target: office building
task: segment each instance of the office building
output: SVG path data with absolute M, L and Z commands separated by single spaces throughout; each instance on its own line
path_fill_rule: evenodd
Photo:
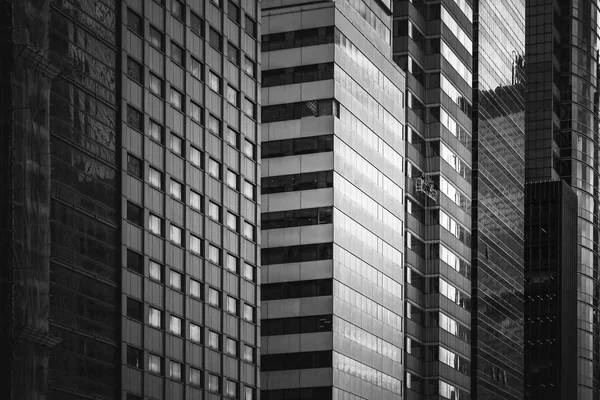
M 471 326 L 471 289 L 473 276 L 471 265 L 472 146 L 473 70 L 473 8 L 468 2 L 448 0 L 433 4 L 417 1 L 396 1 L 394 5 L 394 60 L 407 72 L 406 143 L 406 244 L 405 252 L 406 292 L 406 399 L 419 399 L 437 395 L 448 399 L 469 398 L 471 390 L 471 373 L 472 367 L 471 344 L 475 340 Z
M 524 102 L 523 98 L 524 6 L 520 1 L 483 1 L 449 0 L 434 4 L 417 0 L 396 2 L 394 28 L 394 59 L 407 73 L 407 110 L 406 114 L 407 146 L 406 302 L 407 312 L 407 397 L 438 395 L 445 398 L 521 398 L 523 385 L 523 230 Z
M 584 400 L 595 399 L 600 396 L 600 336 L 597 328 L 600 322 L 600 311 L 597 296 L 600 284 L 598 275 L 599 255 L 598 240 L 600 233 L 598 218 L 598 186 L 600 179 L 598 171 L 598 98 L 599 77 L 597 43 L 599 39 L 598 20 L 599 3 L 591 0 L 577 1 L 562 0 L 558 1 L 530 0 L 527 4 L 527 82 L 528 88 L 527 109 L 526 176 L 527 182 L 562 179 L 575 191 L 578 200 L 577 267 L 577 398 Z
M 526 184 L 525 276 L 525 400 L 577 398 L 577 354 L 574 350 L 577 346 L 577 197 L 572 189 L 563 181 L 547 181 Z
M 258 238 L 260 155 L 258 111 L 260 104 L 259 1 L 98 0 L 91 2 L 25 0 L 0 4 L 3 33 L 2 90 L 1 199 L 2 253 L 5 257 L 0 305 L 4 317 L 2 361 L 11 372 L 4 394 L 11 399 L 94 399 L 258 398 L 259 379 Z
M 404 148 L 403 131 L 404 75 L 391 59 L 391 3 L 387 1 L 342 1 L 312 2 L 263 1 L 262 22 L 262 154 L 261 381 L 262 400 L 303 399 L 401 399 L 404 385 L 403 372 L 403 282 Z

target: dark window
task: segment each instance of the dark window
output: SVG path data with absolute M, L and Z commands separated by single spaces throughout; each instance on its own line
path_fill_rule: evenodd
M 323 135 L 319 136 L 316 136 L 290 139 L 266 142 L 262 142 L 261 155 L 263 159 L 296 155 L 303 154 L 308 154 L 333 151 L 333 135 Z
M 239 24 L 240 22 L 239 17 L 240 19 L 240 8 L 231 1 L 229 1 L 228 4 L 228 8 L 227 12 L 230 18 L 234 21 Z
M 256 34 L 257 26 L 256 22 L 247 15 L 245 17 L 245 29 L 246 31 L 251 37 L 256 38 Z
M 232 44 L 233 43 L 229 42 L 228 43 L 227 57 L 235 64 L 239 66 L 239 60 L 240 56 L 239 49 Z
M 293 298 L 316 297 L 332 295 L 333 285 L 332 279 L 322 279 L 320 280 L 315 280 L 299 281 L 264 284 L 261 287 L 261 300 L 263 301 L 283 299 Z
M 320 63 L 322 64 L 317 64 L 286 68 L 272 70 L 262 71 L 262 87 L 269 87 L 289 84 L 310 82 L 323 80 L 334 79 L 334 63 Z
M 287 318 L 271 319 L 261 320 L 261 335 L 266 336 L 284 335 L 293 334 L 308 333 L 332 331 L 332 315 L 320 315 L 316 316 L 310 316 Z
M 141 302 L 128 297 L 127 300 L 127 316 L 136 320 L 143 322 L 143 303 Z
M 128 269 L 140 274 L 143 274 L 143 257 L 142 255 L 138 253 L 128 249 L 127 252 L 127 267 Z
M 127 365 L 130 366 L 141 369 L 143 369 L 143 351 L 137 348 L 131 346 L 127 346 Z
M 137 34 L 141 36 L 143 36 L 143 21 L 141 17 L 136 13 L 130 9 L 128 9 L 127 12 L 127 27 L 132 31 Z
M 179 19 L 183 19 L 184 11 L 184 7 L 182 3 L 176 0 L 174 0 L 172 4 L 172 12 L 173 16 Z
M 183 65 L 184 63 L 184 51 L 182 47 L 172 42 L 171 43 L 171 56 L 172 60 L 178 64 Z
M 204 37 L 204 22 L 202 18 L 191 12 L 190 17 L 190 26 L 191 30 L 202 37 Z
M 139 226 L 143 226 L 143 209 L 139 206 L 135 205 L 135 204 L 128 201 L 127 204 L 127 220 Z
M 317 100 L 274 105 L 262 107 L 262 122 L 265 123 L 299 119 L 310 116 L 315 117 L 327 115 L 333 115 L 339 118 L 339 103 L 334 99 L 323 99 Z
M 333 171 L 322 171 L 320 172 L 307 173 L 301 174 L 284 175 L 269 177 L 261 178 L 261 193 L 266 194 L 305 190 L 309 190 L 333 187 Z
M 142 161 L 136 157 L 128 153 L 127 158 L 127 172 L 132 175 L 138 178 L 142 179 Z
M 127 76 L 131 79 L 140 83 L 143 83 L 143 68 L 141 64 L 129 57 L 127 57 Z
M 133 106 L 128 105 L 127 108 L 127 124 L 136 129 L 140 131 L 144 130 L 143 129 L 143 114 L 139 111 L 132 107 Z
M 332 367 L 332 351 L 315 351 L 312 352 L 286 353 L 278 354 L 261 355 L 261 370 L 264 371 L 291 370 L 297 369 L 320 368 Z
M 332 259 L 333 253 L 333 248 L 332 243 L 321 243 L 317 244 L 268 248 L 262 248 L 261 253 L 262 261 L 263 265 L 279 264 L 297 262 L 304 262 L 322 260 Z
M 296 31 L 284 32 L 265 35 L 262 35 L 262 50 L 263 52 L 308 46 L 333 43 L 334 41 L 334 26 L 327 26 L 329 27 L 324 27 L 308 29 Z
M 209 41 L 210 45 L 220 51 L 222 51 L 222 35 L 218 32 L 212 28 L 210 28 L 209 33 Z
M 152 26 L 150 26 L 149 38 L 150 44 L 151 44 L 161 50 L 163 50 L 164 44 L 164 35 L 161 31 L 156 28 Z
M 203 82 L 204 82 L 204 64 L 198 60 L 192 57 L 191 60 L 191 71 L 190 71 L 192 75 L 193 76 Z
M 332 400 L 332 387 L 328 386 L 329 387 L 308 387 L 289 389 L 261 390 L 261 400 L 312 400 L 316 399 L 321 400 Z
M 332 223 L 333 218 L 332 207 L 323 207 L 319 208 L 301 209 L 267 213 L 263 213 L 261 216 L 261 229 L 263 230 L 283 228 L 305 226 L 321 224 L 327 224 Z

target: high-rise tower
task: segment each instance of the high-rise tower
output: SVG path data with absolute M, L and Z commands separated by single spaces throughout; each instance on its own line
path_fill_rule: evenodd
M 2 72 L 1 219 L 3 257 L 1 303 L 4 318 L 2 363 L 10 368 L 8 399 L 65 399 L 220 398 L 224 396 L 251 400 L 257 398 L 259 385 L 258 232 L 260 178 L 259 73 L 260 1 L 229 0 L 165 0 L 27 1 L 0 2 L 2 26 Z
M 391 59 L 391 5 L 389 1 L 340 1 L 309 2 L 263 1 L 262 146 L 262 328 L 261 350 L 262 398 L 270 400 L 293 399 L 401 399 L 403 390 L 403 284 L 404 147 L 403 130 L 404 76 Z

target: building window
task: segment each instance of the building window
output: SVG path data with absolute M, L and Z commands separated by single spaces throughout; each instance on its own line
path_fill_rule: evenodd
M 141 17 L 136 13 L 130 9 L 128 7 L 127 12 L 127 27 L 133 32 L 140 36 L 143 36 L 143 21 Z
M 170 192 L 171 196 L 177 200 L 181 200 L 182 196 L 182 184 L 174 180 L 170 180 Z
M 203 72 L 204 67 L 203 63 L 192 57 L 191 62 L 191 75 L 203 82 L 204 81 Z
M 134 347 L 130 346 L 127 346 L 127 365 L 136 368 L 140 369 L 144 367 L 142 365 L 143 363 L 143 351 Z
M 174 62 L 180 65 L 184 65 L 184 51 L 182 47 L 172 42 L 171 43 L 171 57 Z
M 190 279 L 190 296 L 196 298 L 201 298 L 201 286 L 200 282 L 196 281 L 192 279 L 191 281 Z
M 190 26 L 191 30 L 203 38 L 204 36 L 204 22 L 200 17 L 193 13 L 191 13 L 190 16 Z
M 239 107 L 238 102 L 239 96 L 239 92 L 235 89 L 232 87 L 228 85 L 227 87 L 226 96 L 227 101 L 231 104 L 237 107 Z
M 129 57 L 127 57 L 127 76 L 131 79 L 141 84 L 143 83 L 143 67 L 141 64 Z
M 211 175 L 217 179 L 220 179 L 221 175 L 220 170 L 220 164 L 216 161 L 211 158 L 208 158 L 207 172 Z
M 183 95 L 178 91 L 172 88 L 170 90 L 170 102 L 173 107 L 179 110 L 182 110 L 183 99 Z
M 237 273 L 237 269 L 238 259 L 234 256 L 230 254 L 227 254 L 226 259 L 226 269 L 234 273 Z
M 162 219 L 157 216 L 150 214 L 149 217 L 149 224 L 148 228 L 150 232 L 158 236 L 162 236 Z
M 132 223 L 136 225 L 141 226 L 143 225 L 143 209 L 133 203 L 128 201 L 127 204 L 127 220 Z
M 195 254 L 200 255 L 202 255 L 202 246 L 201 239 L 193 235 L 190 235 L 190 251 Z
M 255 200 L 255 194 L 254 185 L 251 183 L 245 180 L 243 182 L 243 194 L 250 199 Z
M 184 7 L 181 2 L 177 1 L 178 0 L 173 0 L 172 5 L 172 9 L 171 11 L 173 16 L 179 19 L 183 19 L 184 11 Z
M 242 111 L 249 116 L 254 119 L 256 118 L 256 106 L 252 101 L 245 97 L 244 97 L 242 105 Z
M 127 268 L 130 270 L 139 274 L 143 274 L 143 257 L 142 255 L 138 253 L 128 249 L 127 252 Z
M 247 15 L 245 17 L 245 29 L 246 31 L 251 37 L 256 38 L 256 34 L 257 26 L 256 22 Z
M 163 127 L 156 122 L 152 120 L 149 121 L 149 126 L 148 133 L 151 138 L 156 141 L 162 144 L 163 140 Z
M 207 127 L 209 131 L 210 131 L 219 137 L 221 137 L 221 121 L 215 117 L 211 114 L 209 114 Z
M 182 274 L 179 273 L 172 270 L 170 272 L 170 278 L 169 283 L 170 287 L 177 290 L 181 290 L 182 288 Z
M 221 92 L 221 79 L 218 75 L 211 71 L 209 71 L 209 85 L 210 89 L 220 94 Z
M 245 262 L 244 261 L 244 265 L 243 274 L 244 278 L 251 281 L 254 281 L 255 277 L 254 271 L 254 267 L 251 265 Z
M 314 261 L 323 260 L 330 260 L 333 256 L 333 248 L 332 243 L 318 243 L 313 244 L 294 246 L 286 246 L 270 248 L 265 248 L 261 249 L 261 253 L 262 265 L 267 265 L 289 263 Z
M 159 356 L 153 354 L 149 354 L 149 359 L 148 357 L 149 363 L 149 372 L 157 374 L 162 374 L 162 358 Z
M 322 171 L 318 172 L 304 173 L 299 174 L 274 176 L 261 179 L 261 190 L 262 194 L 266 194 L 286 192 L 301 190 L 308 190 L 328 188 L 333 187 L 333 171 Z
M 182 229 L 172 224 L 170 226 L 170 241 L 176 245 L 181 246 L 182 244 Z
M 127 316 L 135 320 L 142 322 L 143 320 L 143 305 L 141 302 L 134 299 L 128 297 L 127 300 Z
M 207 346 L 210 348 L 214 349 L 219 350 L 219 336 L 220 335 L 215 332 L 211 331 L 209 331 L 208 335 L 208 339 Z
M 170 360 L 169 377 L 169 378 L 179 381 L 181 380 L 181 373 L 182 365 L 179 363 Z
M 220 305 L 219 296 L 219 292 L 213 288 L 209 288 L 208 291 L 208 296 L 207 300 L 208 304 L 213 305 L 211 306 L 219 307 Z
M 237 343 L 235 340 L 228 338 L 227 337 L 226 353 L 232 356 L 237 357 Z
M 190 368 L 189 383 L 192 385 L 197 386 L 201 386 L 201 371 L 194 368 Z
M 162 186 L 163 177 L 161 172 L 151 167 L 149 169 L 149 184 L 153 187 L 157 189 L 162 190 Z
M 202 204 L 201 195 L 193 191 L 190 191 L 190 207 L 198 211 L 202 212 Z
M 239 134 L 231 128 L 232 127 L 227 126 L 225 137 L 226 142 L 230 144 L 232 146 L 236 148 L 238 147 L 238 140 Z
M 209 41 L 210 45 L 216 49 L 221 52 L 222 50 L 222 35 L 212 28 L 210 28 L 209 31 Z
M 238 230 L 238 217 L 234 214 L 228 211 L 227 214 L 226 226 L 230 229 L 237 232 Z
M 232 314 L 237 315 L 237 301 L 235 298 L 228 296 L 227 295 L 226 311 Z
M 220 206 L 215 203 L 209 200 L 208 215 L 210 218 L 220 222 L 221 218 L 220 215 L 221 213 Z
M 227 170 L 226 177 L 226 184 L 232 188 L 236 190 L 238 190 L 238 175 L 232 171 L 231 170 Z
M 150 91 L 160 97 L 164 97 L 164 84 L 163 80 L 151 72 L 149 75 L 149 87 Z
M 172 334 L 179 336 L 181 336 L 181 332 L 182 320 L 179 318 L 174 316 L 170 316 L 170 318 L 169 329 Z
M 220 254 L 220 249 L 210 244 L 209 243 L 208 250 L 208 260 L 214 263 L 214 264 L 221 265 Z
M 254 391 L 252 388 L 246 387 L 245 386 L 244 399 L 242 400 L 254 400 Z
M 208 381 L 208 390 L 214 392 L 218 392 L 220 391 L 220 387 L 219 383 L 220 379 L 219 377 L 215 375 L 209 374 Z
M 248 362 L 253 363 L 254 361 L 254 350 L 252 347 L 245 345 L 244 346 L 243 360 Z
M 154 27 L 150 25 L 149 34 L 149 38 L 150 44 L 162 51 L 163 49 L 164 37 L 163 33 Z
M 243 317 L 246 321 L 253 322 L 254 322 L 254 308 L 251 306 L 247 304 L 244 304 L 243 313 Z
M 255 230 L 253 225 L 245 221 L 244 220 L 244 225 L 243 234 L 246 238 L 250 240 L 255 241 Z
M 247 140 L 244 140 L 242 150 L 245 155 L 251 159 L 254 160 L 255 156 L 255 147 L 253 143 Z
M 190 339 L 192 342 L 201 343 L 201 328 L 198 326 L 190 323 Z
M 239 66 L 239 59 L 240 55 L 239 50 L 232 43 L 228 42 L 227 56 L 230 61 L 235 64 Z
M 141 112 L 132 107 L 133 106 L 128 105 L 127 108 L 127 124 L 133 128 L 139 131 L 143 131 L 143 116 Z
M 240 8 L 231 1 L 228 1 L 228 7 L 227 12 L 229 17 L 235 22 L 239 24 L 240 20 Z
M 261 155 L 262 159 L 290 156 L 293 155 L 309 154 L 333 151 L 333 135 L 322 135 L 316 136 L 264 142 L 263 141 L 261 149 Z
M 244 60 L 243 69 L 245 73 L 254 78 L 255 78 L 256 72 L 256 66 L 255 62 L 254 62 L 247 57 L 245 57 Z
M 149 318 L 148 322 L 150 326 L 160 329 L 162 329 L 162 313 L 160 310 L 150 307 L 149 310 Z
M 132 175 L 140 179 L 142 178 L 142 161 L 138 158 L 128 153 L 127 158 L 127 172 Z
M 204 115 L 204 110 L 203 108 L 192 101 L 190 104 L 190 115 L 191 119 L 203 125 L 204 123 L 204 119 L 203 121 Z
M 237 383 L 235 382 L 227 381 L 226 390 L 226 396 L 234 398 L 237 397 Z
M 199 168 L 202 168 L 202 152 L 194 147 L 192 146 L 190 149 L 190 155 L 189 153 L 190 162 L 194 165 Z
M 177 155 L 182 156 L 183 144 L 183 142 L 181 138 L 176 135 L 172 133 L 171 132 L 170 137 L 169 146 L 172 152 Z
M 162 265 L 150 259 L 149 264 L 149 277 L 154 280 L 160 282 L 162 282 Z

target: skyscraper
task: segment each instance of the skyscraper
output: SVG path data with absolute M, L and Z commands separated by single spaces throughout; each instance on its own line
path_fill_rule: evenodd
M 526 184 L 525 275 L 525 400 L 546 399 L 560 399 L 577 398 L 577 354 L 574 350 L 577 345 L 577 198 L 573 190 L 563 181 L 548 181 Z
M 437 395 L 449 399 L 470 397 L 471 389 L 471 344 L 474 339 L 471 328 L 471 289 L 473 276 L 471 267 L 472 141 L 473 8 L 468 2 L 449 0 L 434 4 L 418 1 L 396 1 L 394 7 L 394 60 L 407 72 L 406 147 L 406 347 L 406 382 L 408 399 L 418 399 Z
M 10 368 L 8 399 L 65 399 L 220 398 L 224 396 L 257 399 L 259 383 L 258 360 L 258 231 L 260 162 L 259 91 L 260 55 L 256 41 L 260 34 L 260 1 L 100 0 L 89 2 L 25 1 L 1 3 L 2 37 L 2 164 L 0 213 L 5 264 L 2 273 L 3 348 L 1 361 Z
M 600 178 L 598 171 L 598 136 L 599 76 L 597 43 L 599 39 L 598 18 L 599 3 L 593 0 L 576 1 L 564 0 L 557 1 L 531 0 L 527 2 L 527 74 L 528 96 L 527 108 L 526 177 L 528 182 L 562 179 L 577 193 L 578 205 L 577 262 L 577 365 L 578 399 L 588 400 L 600 397 L 600 336 L 598 330 L 600 323 L 600 312 L 598 300 L 599 280 L 599 253 L 598 242 L 600 235 L 598 215 L 599 206 L 598 189 Z
M 407 73 L 407 214 L 406 271 L 407 335 L 407 396 L 438 395 L 447 398 L 521 398 L 523 385 L 523 227 L 524 103 L 523 99 L 524 5 L 522 1 L 483 1 L 449 0 L 433 4 L 419 0 L 396 2 L 394 29 L 394 58 Z
M 262 269 L 261 350 L 262 398 L 270 400 L 295 399 L 401 399 L 403 390 L 403 284 L 404 145 L 403 132 L 404 76 L 391 59 L 391 2 L 343 1 L 312 2 L 263 2 L 262 146 Z

